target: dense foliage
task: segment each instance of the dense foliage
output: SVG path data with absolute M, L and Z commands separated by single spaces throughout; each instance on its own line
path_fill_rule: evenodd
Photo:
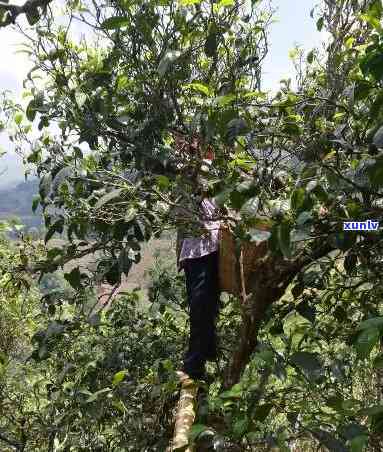
M 312 14 L 319 31 L 327 31 L 328 41 L 325 50 L 312 49 L 305 58 L 296 50 L 297 84 L 285 79 L 274 96 L 262 91 L 261 63 L 268 51 L 267 32 L 272 13 L 262 1 L 114 1 L 106 2 L 68 1 L 64 25 L 49 8 L 35 26 L 25 49 L 36 64 L 25 82 L 26 109 L 6 99 L 2 108 L 12 139 L 22 153 L 27 142 L 33 149 L 25 158 L 35 166 L 40 177 L 39 196 L 32 204 L 43 209 L 47 242 L 57 233 L 67 235 L 66 245 L 38 254 L 24 253 L 18 271 L 50 273 L 76 259 L 95 253 L 98 267 L 87 273 L 77 264 L 64 275 L 73 290 L 44 295 L 42 317 L 36 321 L 31 359 L 20 370 L 45 379 L 39 387 L 26 393 L 27 400 L 13 420 L 0 421 L 6 444 L 24 450 L 164 450 L 171 434 L 171 402 L 177 387 L 174 371 L 179 366 L 187 330 L 183 281 L 168 264 L 153 270 L 149 306 L 139 306 L 135 293 L 117 301 L 107 313 L 93 311 L 97 301 L 92 288 L 103 280 L 115 287 L 140 259 L 141 244 L 166 229 L 191 228 L 203 185 L 222 208 L 222 218 L 229 224 L 239 244 L 248 241 L 268 244 L 268 252 L 254 268 L 250 283 L 239 298 L 225 296 L 220 323 L 222 355 L 218 363 L 209 370 L 215 374 L 208 399 L 193 430 L 191 440 L 203 441 L 209 450 L 314 450 L 317 445 L 332 451 L 382 450 L 383 407 L 381 270 L 382 232 L 343 231 L 343 221 L 382 220 L 383 117 L 382 0 L 324 0 Z M 205 151 L 216 153 L 212 171 L 205 175 L 201 162 Z M 87 37 L 78 40 L 74 31 L 80 21 Z M 37 139 L 30 139 L 31 122 L 41 131 Z M 26 388 L 10 388 L 25 395 Z

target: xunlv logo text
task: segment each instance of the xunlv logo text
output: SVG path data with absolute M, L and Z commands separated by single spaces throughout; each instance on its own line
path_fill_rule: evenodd
M 378 221 L 366 220 L 368 221 L 360 222 L 351 222 L 353 221 L 343 223 L 343 230 L 345 231 L 349 230 L 360 231 L 364 230 L 369 231 L 375 231 L 379 229 L 379 223 Z

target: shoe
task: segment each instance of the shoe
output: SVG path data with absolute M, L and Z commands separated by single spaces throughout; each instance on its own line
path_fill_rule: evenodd
M 178 371 L 176 372 L 179 377 L 181 382 L 186 379 L 199 380 L 203 380 L 206 374 L 204 373 L 206 372 L 187 371 L 186 369 L 182 368 L 181 371 Z
M 211 352 L 208 352 L 206 356 L 206 360 L 209 361 L 213 362 L 217 360 L 219 355 L 217 350 L 215 350 Z
M 217 339 L 215 339 L 211 345 L 212 346 L 208 348 L 208 350 L 206 354 L 206 360 L 209 361 L 215 361 L 217 360 L 219 356 L 219 352 L 217 344 Z

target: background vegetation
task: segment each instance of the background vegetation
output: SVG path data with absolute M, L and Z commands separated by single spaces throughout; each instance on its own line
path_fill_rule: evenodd
M 144 243 L 176 228 L 194 231 L 202 182 L 221 208 L 221 217 L 231 228 L 239 245 L 250 242 L 267 245 L 268 252 L 253 266 L 250 278 L 240 297 L 222 295 L 219 360 L 209 368 L 212 380 L 189 439 L 200 450 L 282 450 L 379 451 L 383 449 L 382 251 L 382 232 L 343 231 L 343 221 L 382 220 L 383 77 L 382 4 L 381 0 L 323 0 L 312 13 L 318 29 L 328 34 L 326 51 L 295 52 L 297 83 L 285 79 L 275 95 L 262 92 L 261 66 L 268 49 L 267 32 L 273 14 L 266 2 L 180 0 L 85 2 L 67 1 L 65 24 L 54 15 L 54 2 L 30 2 L 21 10 L 0 2 L 0 19 L 5 26 L 24 13 L 33 30 L 25 30 L 26 50 L 35 65 L 25 82 L 26 109 L 4 96 L 1 115 L 14 144 L 39 175 L 39 195 L 32 203 L 32 209 L 42 208 L 46 245 L 24 234 L 14 243 L 2 237 L 0 245 L 0 360 L 0 440 L 5 450 L 56 451 L 114 450 L 165 451 L 172 434 L 172 414 L 178 391 L 176 374 L 186 345 L 188 326 L 183 276 L 174 267 L 174 255 L 158 259 L 148 272 L 151 281 L 146 304 L 132 288 L 113 300 L 113 295 L 141 258 Z M 200 167 L 204 152 L 214 150 L 216 159 L 209 175 Z M 99 302 L 97 289 L 103 283 L 112 289 L 105 307 Z M 79 22 L 87 29 L 87 39 L 77 40 L 73 30 Z M 48 246 L 57 233 L 66 238 L 59 246 Z M 95 258 L 95 265 L 85 270 L 81 261 Z M 51 284 L 48 277 L 58 271 L 62 274 Z M 31 136 L 36 125 L 39 138 Z

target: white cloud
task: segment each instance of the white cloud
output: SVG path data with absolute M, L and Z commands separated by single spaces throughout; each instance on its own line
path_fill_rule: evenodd
M 12 96 L 16 101 L 20 100 L 23 88 L 22 83 L 28 72 L 33 66 L 26 53 L 16 53 L 20 44 L 26 39 L 10 25 L 4 28 L 0 28 L 0 91 L 8 90 L 12 92 Z M 21 159 L 14 151 L 14 146 L 7 138 L 5 133 L 0 134 L 0 144 L 1 148 L 7 151 L 7 155 L 0 159 L 0 186 L 17 183 L 24 179 L 24 170 Z M 24 24 L 24 19 L 20 19 L 20 24 Z M 23 4 L 22 0 L 14 3 Z
M 18 47 L 25 39 L 21 34 L 11 27 L 9 27 L 0 28 L 0 52 L 1 56 L 0 63 L 0 85 L 2 89 L 7 88 L 11 88 L 11 86 L 3 86 L 5 85 L 13 85 L 13 89 L 15 94 L 19 95 L 22 89 L 22 82 L 28 72 L 31 68 L 32 64 L 28 57 L 28 55 L 24 53 L 14 53 L 20 48 Z

